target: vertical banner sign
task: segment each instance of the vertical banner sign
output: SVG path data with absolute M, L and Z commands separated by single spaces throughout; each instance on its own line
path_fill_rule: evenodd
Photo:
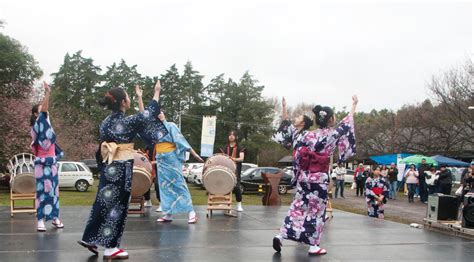
M 216 116 L 203 116 L 202 129 L 201 144 L 201 148 L 200 155 L 203 157 L 209 157 L 213 155 L 213 149 L 215 140 L 216 128 Z
M 402 181 L 405 174 L 406 163 L 401 162 L 402 159 L 401 154 L 397 154 L 397 166 L 398 172 L 397 179 L 398 181 Z

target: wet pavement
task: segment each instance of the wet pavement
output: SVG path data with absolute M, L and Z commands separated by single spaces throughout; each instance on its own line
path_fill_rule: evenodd
M 121 247 L 127 250 L 130 255 L 129 261 L 288 261 L 445 261 L 474 261 L 474 242 L 456 237 L 420 229 L 411 228 L 404 224 L 374 219 L 359 215 L 335 210 L 333 219 L 327 223 L 321 246 L 328 250 L 328 254 L 320 257 L 311 257 L 307 255 L 307 246 L 290 241 L 284 241 L 281 254 L 275 253 L 271 246 L 272 240 L 286 213 L 288 206 L 276 207 L 246 206 L 245 211 L 236 218 L 226 217 L 216 210 L 212 219 L 206 219 L 205 206 L 197 206 L 196 210 L 200 219 L 196 225 L 188 225 L 186 215 L 179 216 L 171 223 L 159 224 L 155 221 L 159 215 L 152 209 L 145 216 L 129 215 Z M 102 261 L 102 251 L 99 256 L 94 256 L 75 242 L 81 238 L 90 207 L 63 207 L 62 218 L 66 228 L 59 230 L 52 229 L 49 224 L 47 233 L 36 233 L 35 216 L 27 214 L 16 214 L 14 218 L 10 218 L 9 207 L 0 207 L 0 261 Z

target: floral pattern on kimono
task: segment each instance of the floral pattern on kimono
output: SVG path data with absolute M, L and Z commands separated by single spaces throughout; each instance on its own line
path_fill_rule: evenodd
M 93 245 L 99 245 L 109 248 L 119 247 L 124 229 L 125 227 L 131 191 L 133 168 L 133 159 L 129 160 L 115 160 L 108 164 L 104 164 L 99 157 L 100 173 L 100 177 L 98 190 L 83 236 L 82 240 L 87 243 Z M 130 116 L 126 116 L 122 111 L 115 111 L 110 115 L 104 119 L 100 126 L 100 137 L 101 141 L 120 143 L 131 143 L 134 137 L 145 129 L 147 123 L 152 118 L 156 118 L 160 112 L 160 107 L 157 101 L 152 100 L 143 112 Z
M 341 160 L 345 160 L 355 154 L 355 142 L 354 123 L 352 115 L 348 115 L 334 128 L 325 128 L 307 132 L 301 140 L 301 144 L 296 150 L 294 160 L 296 169 L 297 191 L 280 231 L 280 235 L 284 238 L 312 245 L 319 245 L 322 237 L 325 220 L 325 212 L 328 199 L 328 187 L 329 181 L 328 170 L 311 171 L 306 168 L 307 165 L 305 156 L 309 152 L 320 155 L 326 163 L 321 163 L 323 166 L 329 164 L 329 157 L 337 147 L 339 150 L 339 156 Z
M 292 155 L 294 160 L 294 154 L 296 153 L 296 149 L 301 145 L 302 145 L 302 141 L 304 137 L 308 131 L 306 130 L 299 130 L 295 128 L 291 121 L 287 120 L 283 120 L 280 126 L 275 134 L 273 135 L 272 140 L 280 144 L 288 150 L 293 149 Z M 294 161 L 292 162 L 293 170 L 294 175 L 292 181 L 292 185 L 296 185 L 296 162 Z
M 57 161 L 65 155 L 56 142 L 56 135 L 52 126 L 47 112 L 39 112 L 38 116 L 31 130 L 32 141 L 31 146 L 34 155 L 36 156 L 34 162 L 34 172 L 36 183 L 36 197 L 35 204 L 37 212 L 37 219 L 52 220 L 55 218 L 59 218 L 59 182 L 57 172 Z M 38 157 L 38 150 L 48 151 L 54 146 L 54 155 Z
M 374 190 L 378 191 L 383 193 L 379 195 L 387 196 L 389 190 L 387 184 L 382 177 L 376 178 L 372 178 L 368 177 L 365 183 L 366 201 L 368 209 L 368 216 L 378 218 L 384 219 L 384 203 L 379 203 L 375 200 L 375 196 L 379 194 L 374 193 Z M 379 190 L 375 190 L 376 187 Z

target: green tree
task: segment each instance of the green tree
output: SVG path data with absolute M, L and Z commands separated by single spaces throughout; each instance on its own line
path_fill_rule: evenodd
M 185 108 L 185 103 L 183 99 L 185 94 L 180 84 L 180 75 L 177 69 L 175 63 L 167 70 L 165 74 L 161 75 L 160 79 L 162 88 L 160 99 L 162 108 L 165 113 L 166 117 L 169 121 L 178 123 L 179 117 L 180 112 L 184 112 Z
M 29 152 L 29 144 L 31 140 L 29 132 L 29 117 L 31 108 L 31 104 L 29 100 L 29 95 L 32 91 L 33 84 L 42 74 L 42 72 L 33 56 L 28 51 L 19 41 L 0 33 L 0 171 L 5 162 L 16 153 L 25 152 Z M 3 26 L 3 21 L 0 21 L 0 26 Z
M 101 69 L 99 66 L 95 65 L 92 58 L 86 58 L 82 56 L 82 51 L 78 51 L 71 56 L 66 54 L 64 61 L 57 72 L 52 74 L 54 78 L 53 82 L 53 86 L 55 90 L 53 94 L 53 106 L 71 106 L 84 111 L 82 112 L 87 112 L 89 116 L 95 117 L 100 108 L 97 102 L 101 89 L 100 84 L 102 80 Z M 73 116 L 68 116 L 73 122 L 76 117 Z
M 42 76 L 42 71 L 39 67 L 37 62 L 24 46 L 16 40 L 0 33 L 0 96 L 7 97 L 23 98 L 27 96 L 35 80 Z
M 103 87 L 104 91 L 113 88 L 117 87 L 122 88 L 129 94 L 132 104 L 137 104 L 135 93 L 134 89 L 135 85 L 141 85 L 143 89 L 145 87 L 144 85 L 146 80 L 137 70 L 137 65 L 128 66 L 124 60 L 122 59 L 118 65 L 115 63 L 108 67 L 103 77 L 105 83 Z M 130 113 L 136 113 L 138 108 L 136 107 L 132 107 Z

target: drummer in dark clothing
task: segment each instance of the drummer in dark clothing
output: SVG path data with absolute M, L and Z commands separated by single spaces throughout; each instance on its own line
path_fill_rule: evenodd
M 426 176 L 425 172 L 430 170 L 430 164 L 429 166 L 426 162 L 426 158 L 425 160 L 423 157 L 422 162 L 418 168 L 419 177 L 419 189 L 420 201 L 424 203 L 426 203 L 428 200 L 428 186 L 426 182 Z
M 228 137 L 228 142 L 226 147 L 220 149 L 221 153 L 228 155 L 234 161 L 236 165 L 236 172 L 237 182 L 234 191 L 237 203 L 237 212 L 243 212 L 242 203 L 242 193 L 240 188 L 241 182 L 241 178 L 242 162 L 244 161 L 245 153 L 245 149 L 238 144 L 237 139 L 237 135 L 236 131 L 230 131 Z
M 450 170 L 446 168 L 446 165 L 441 165 L 440 167 L 440 171 L 438 181 L 440 193 L 447 195 L 449 195 L 451 194 L 452 184 L 452 174 Z

